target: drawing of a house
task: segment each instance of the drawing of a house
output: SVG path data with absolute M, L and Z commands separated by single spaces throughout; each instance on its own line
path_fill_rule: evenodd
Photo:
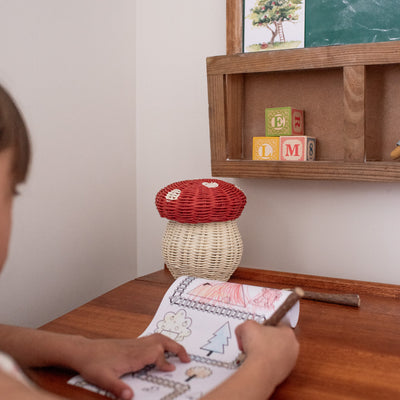
M 246 307 L 246 303 L 242 285 L 233 283 L 228 283 L 225 282 L 221 283 L 204 283 L 190 291 L 189 295 L 197 298 L 201 298 L 203 302 L 213 303 L 218 302 L 231 305 L 231 306 Z

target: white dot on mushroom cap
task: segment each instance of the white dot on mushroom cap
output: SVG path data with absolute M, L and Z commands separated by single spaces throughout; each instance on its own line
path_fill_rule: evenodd
M 209 188 L 215 188 L 219 186 L 220 185 L 216 182 L 202 182 L 203 185 Z
M 165 197 L 168 200 L 177 200 L 179 198 L 181 191 L 180 189 L 173 189 L 173 190 L 167 193 Z

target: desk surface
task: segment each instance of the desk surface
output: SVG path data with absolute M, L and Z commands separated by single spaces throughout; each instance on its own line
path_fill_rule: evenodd
M 230 281 L 269 287 L 284 288 L 299 286 L 307 290 L 343 293 L 358 293 L 362 299 L 360 308 L 330 304 L 308 300 L 301 300 L 299 323 L 295 330 L 300 343 L 300 355 L 296 366 L 289 378 L 276 390 L 271 399 L 317 400 L 344 399 L 400 399 L 400 286 L 353 281 L 251 269 L 239 268 L 232 277 Z M 173 279 L 167 270 L 162 270 L 126 283 L 80 307 L 45 325 L 41 329 L 63 333 L 80 334 L 89 337 L 112 337 L 129 338 L 139 336 L 151 321 L 166 291 Z M 103 399 L 105 397 L 65 384 L 74 372 L 50 369 L 30 369 L 28 375 L 42 387 L 71 399 Z

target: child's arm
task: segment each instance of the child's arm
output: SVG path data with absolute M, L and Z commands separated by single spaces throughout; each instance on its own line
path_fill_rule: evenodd
M 172 371 L 175 367 L 166 360 L 164 355 L 166 351 L 176 353 L 182 362 L 187 362 L 191 361 L 184 348 L 176 342 L 161 334 L 155 334 L 142 338 L 126 340 L 108 339 L 88 339 L 81 336 L 59 334 L 50 332 L 4 325 L 0 325 L 0 349 L 13 357 L 22 366 L 57 366 L 69 368 L 78 372 L 88 381 L 114 394 L 121 399 L 132 399 L 133 393 L 129 386 L 119 379 L 123 374 L 139 370 L 146 365 L 154 363 L 161 371 Z
M 7 374 L 0 371 L 0 398 L 10 400 L 63 400 L 59 397 L 45 392 L 38 388 L 26 386 L 25 384 L 18 381 Z
M 230 399 L 263 400 L 268 398 L 279 384 L 287 377 L 295 365 L 299 350 L 299 346 L 295 336 L 291 328 L 284 326 L 275 327 L 263 326 L 253 321 L 247 321 L 236 328 L 236 334 L 239 347 L 246 355 L 245 361 L 234 374 L 223 383 L 201 399 L 208 400 Z

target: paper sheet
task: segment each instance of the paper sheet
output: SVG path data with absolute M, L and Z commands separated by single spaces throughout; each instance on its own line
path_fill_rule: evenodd
M 239 353 L 234 331 L 237 326 L 249 318 L 261 322 L 269 318 L 288 296 L 291 291 L 281 290 L 184 276 L 177 279 L 167 291 L 152 321 L 141 336 L 159 332 L 175 340 L 184 346 L 191 357 L 191 363 L 181 363 L 177 357 L 168 354 L 169 360 L 177 366 L 174 372 L 160 372 L 150 365 L 139 372 L 127 374 L 123 378 L 134 390 L 136 400 L 157 399 L 198 399 L 218 385 L 233 373 L 237 367 L 236 359 Z M 112 397 L 109 393 L 103 391 L 85 382 L 80 376 L 75 376 L 68 383 Z M 294 328 L 299 318 L 299 302 L 285 316 L 284 320 Z

